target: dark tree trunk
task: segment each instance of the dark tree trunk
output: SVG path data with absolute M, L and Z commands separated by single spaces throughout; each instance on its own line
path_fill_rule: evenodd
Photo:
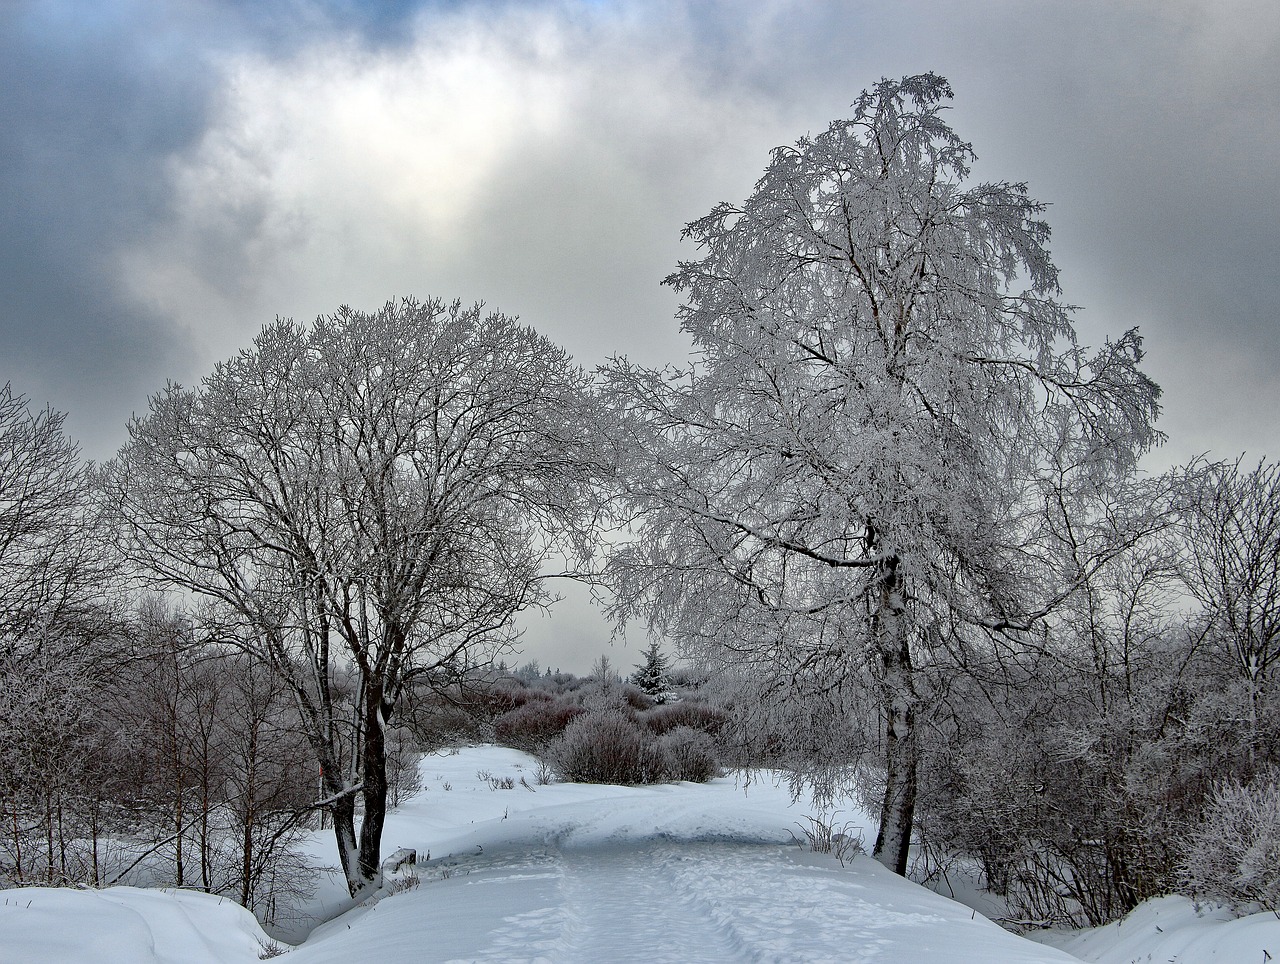
M 383 686 L 367 680 L 364 689 L 364 741 L 362 751 L 363 800 L 364 810 L 359 839 L 359 874 L 366 882 L 375 880 L 380 866 L 380 844 L 385 820 L 387 801 L 386 752 L 382 714 Z
M 872 855 L 889 869 L 900 875 L 906 876 L 917 791 L 918 737 L 916 726 L 916 696 L 901 582 L 895 557 L 884 562 L 880 583 L 880 596 L 875 628 L 882 692 L 882 706 L 886 728 L 886 782 L 879 830 Z
M 354 896 L 361 886 L 358 864 L 358 848 L 355 831 L 355 804 L 354 795 L 347 794 L 330 806 L 341 867 L 348 886 L 349 893 Z

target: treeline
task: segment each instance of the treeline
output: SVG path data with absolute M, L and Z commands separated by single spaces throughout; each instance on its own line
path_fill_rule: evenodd
M 1034 639 L 1021 639 L 1016 650 L 994 648 L 981 657 L 939 644 L 922 656 L 922 703 L 927 723 L 922 745 L 919 830 L 932 871 L 942 873 L 958 858 L 979 860 L 987 886 L 1009 899 L 1018 920 L 1104 924 L 1147 898 L 1173 892 L 1243 906 L 1280 907 L 1280 817 L 1274 809 L 1280 772 L 1280 700 L 1273 677 L 1280 643 L 1280 465 L 1234 462 L 1181 469 L 1140 490 L 1149 529 L 1105 564 L 1083 574 L 1070 599 Z
M 135 609 L 114 614 L 104 609 L 90 636 L 69 636 L 61 626 L 36 641 L 7 642 L 0 667 L 4 684 L 0 707 L 0 874 L 5 884 L 178 886 L 229 896 L 268 919 L 311 886 L 293 849 L 301 834 L 316 825 L 317 779 L 294 704 L 276 676 L 235 648 L 199 639 L 191 618 L 154 598 L 142 600 Z
M 987 886 L 1007 899 L 1017 922 L 1111 921 L 1147 897 L 1177 890 L 1237 904 L 1277 902 L 1275 800 L 1280 712 L 1270 675 L 1280 650 L 1280 465 L 1202 462 L 1138 483 L 1108 511 L 1129 518 L 1127 543 L 1078 574 L 1069 594 L 1033 634 L 973 638 L 921 632 L 914 653 L 921 720 L 915 872 L 929 876 L 976 864 Z M 34 412 L 5 387 L 7 464 L 4 530 L 5 625 L 0 712 L 0 866 L 6 883 L 166 884 L 228 894 L 268 919 L 309 885 L 293 848 L 302 834 L 325 824 L 325 786 L 295 694 L 280 674 L 198 605 L 182 607 L 130 589 L 107 544 L 88 468 L 78 464 L 56 413 Z M 816 786 L 859 791 L 873 808 L 883 790 L 884 731 L 874 665 L 849 672 L 840 653 L 813 651 L 785 677 L 776 661 L 753 673 L 739 661 L 673 674 L 655 643 L 631 680 L 622 680 L 603 660 L 591 678 L 466 664 L 440 667 L 410 688 L 385 736 L 389 801 L 394 807 L 416 789 L 416 754 L 460 740 L 492 740 L 538 754 L 550 779 L 634 783 L 711 777 L 725 766 L 777 766 Z M 331 670 L 335 754 L 359 766 L 360 673 L 348 663 Z

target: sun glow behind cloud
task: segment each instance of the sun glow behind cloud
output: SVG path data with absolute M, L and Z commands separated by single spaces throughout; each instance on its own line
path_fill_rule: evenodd
M 559 8 L 523 11 L 507 8 L 502 18 L 457 12 L 421 18 L 407 42 L 375 50 L 351 36 L 324 40 L 283 61 L 245 53 L 226 59 L 224 92 L 212 123 L 196 148 L 171 161 L 172 216 L 162 230 L 121 254 L 122 277 L 132 297 L 186 329 L 211 360 L 235 350 L 276 313 L 306 318 L 347 303 L 366 308 L 403 293 L 482 300 L 527 318 L 591 362 L 615 351 L 636 351 L 653 359 L 681 350 L 672 317 L 673 298 L 657 284 L 675 265 L 679 227 L 719 196 L 713 184 L 737 178 L 736 193 L 747 190 L 771 140 L 766 124 L 779 122 L 772 105 L 739 86 L 706 86 L 695 72 L 681 69 L 681 42 L 606 19 L 576 20 Z M 759 149 L 741 157 L 740 145 L 754 137 Z

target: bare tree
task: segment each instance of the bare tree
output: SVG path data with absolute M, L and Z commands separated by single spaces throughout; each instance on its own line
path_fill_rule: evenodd
M 67 880 L 79 876 L 82 840 L 93 839 L 87 861 L 97 863 L 97 834 L 78 824 L 77 808 L 93 818 L 101 800 L 94 780 L 103 775 L 93 764 L 101 757 L 101 735 L 94 726 L 93 681 L 110 653 L 115 627 L 108 599 L 111 583 L 84 468 L 76 445 L 63 431 L 65 416 L 50 409 L 32 411 L 26 398 L 6 384 L 0 388 L 0 814 L 8 843 L 7 871 L 15 879 Z
M 1248 743 L 1256 747 L 1261 705 L 1268 694 L 1269 681 L 1280 661 L 1280 464 L 1263 461 L 1250 470 L 1242 467 L 1243 458 L 1234 462 L 1192 466 L 1187 475 L 1189 492 L 1185 536 L 1188 587 L 1203 607 L 1211 628 L 1211 637 L 1248 690 Z
M 952 647 L 932 654 L 922 741 L 922 840 L 935 868 L 954 855 L 979 859 L 989 888 L 1000 893 L 1020 921 L 1103 924 L 1171 886 L 1178 839 L 1200 802 L 1205 780 L 1222 759 L 1200 746 L 1189 691 L 1212 686 L 1200 673 L 1201 627 L 1182 588 L 1176 528 L 1182 493 L 1176 474 L 1108 487 L 1106 502 L 1079 492 L 1055 490 L 1033 551 L 1041 557 L 1066 596 L 1032 633 L 998 647 Z
M 513 615 L 550 601 L 545 576 L 590 551 L 597 460 L 588 378 L 558 347 L 501 314 L 434 301 L 405 301 L 368 314 L 344 308 L 308 327 L 280 321 L 263 330 L 251 349 L 222 364 L 194 390 L 172 385 L 152 399 L 149 414 L 130 425 L 131 440 L 102 476 L 120 526 L 119 544 L 151 582 L 197 593 L 211 603 L 201 617 L 212 636 L 246 649 L 286 681 L 299 705 L 320 768 L 343 867 L 353 894 L 376 879 L 387 794 L 385 733 L 406 688 L 468 662 L 483 662 L 514 640 Z M 363 807 L 359 831 L 355 823 L 357 794 Z M 340 691 L 349 672 L 356 691 Z
M 7 382 L 0 390 L 0 647 L 32 645 L 60 622 L 73 621 L 93 611 L 101 600 L 103 589 L 109 584 L 99 542 L 95 539 L 94 516 L 85 467 L 80 463 L 78 447 L 64 432 L 65 415 L 50 409 L 31 411 L 27 397 L 15 393 Z
M 1140 340 L 1133 330 L 1092 354 L 1077 343 L 1069 309 L 1061 303 L 1040 206 L 1019 183 L 967 184 L 973 152 L 941 118 L 950 87 L 928 74 L 880 83 L 857 99 L 853 118 L 777 151 L 744 205 L 721 204 L 684 231 L 704 252 L 666 280 L 687 296 L 679 320 L 696 345 L 696 361 L 685 371 L 656 372 L 620 363 L 611 370 L 611 392 L 622 423 L 621 499 L 638 520 L 638 536 L 613 554 L 619 618 L 642 614 L 703 662 L 770 678 L 777 698 L 801 691 L 841 706 L 858 700 L 833 692 L 870 678 L 884 730 L 884 787 L 877 857 L 904 873 L 915 802 L 920 701 L 915 657 L 950 636 L 1024 633 L 1062 597 L 1023 548 L 1036 534 L 1059 464 L 1079 486 L 1125 473 L 1157 436 L 1151 426 L 1159 389 L 1139 371 Z M 856 751 L 859 737 L 851 726 L 827 739 Z

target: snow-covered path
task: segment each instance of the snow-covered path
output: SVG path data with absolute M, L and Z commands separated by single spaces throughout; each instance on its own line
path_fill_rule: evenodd
M 744 961 L 923 962 L 1069 962 L 1071 955 L 1020 939 L 965 908 L 891 874 L 865 856 L 847 864 L 802 850 L 794 843 L 803 815 L 813 812 L 767 781 L 743 788 L 732 780 L 639 788 L 562 785 L 524 789 L 517 782 L 532 762 L 513 751 L 477 747 L 459 755 L 431 757 L 426 792 L 399 812 L 387 831 L 389 846 L 413 846 L 436 855 L 421 865 L 419 887 L 320 927 L 290 957 L 299 964 L 328 964 L 359 959 L 398 961 L 698 962 Z M 484 775 L 515 777 L 515 790 L 494 790 Z
M 907 962 L 935 961 L 1070 962 L 1070 955 L 1017 938 L 961 906 L 895 877 L 864 857 L 847 867 L 782 845 L 657 840 L 649 842 L 551 846 L 532 856 L 528 851 L 482 854 L 454 865 L 449 876 L 382 903 L 356 920 L 344 919 L 320 929 L 307 944 L 289 956 L 298 963 L 345 961 L 355 955 L 387 962 L 406 961 L 703 962 L 762 961 Z
M 681 872 L 700 857 L 691 851 L 726 846 L 713 844 L 680 845 L 684 853 L 673 853 L 674 845 L 662 843 L 636 847 L 623 845 L 593 850 L 572 850 L 562 854 L 559 895 L 565 911 L 566 924 L 561 942 L 560 959 L 567 961 L 596 961 L 616 958 L 620 951 L 642 949 L 654 963 L 686 961 L 691 948 L 698 948 L 700 958 L 709 962 L 741 959 L 742 944 L 731 925 L 717 920 L 709 903 Z

